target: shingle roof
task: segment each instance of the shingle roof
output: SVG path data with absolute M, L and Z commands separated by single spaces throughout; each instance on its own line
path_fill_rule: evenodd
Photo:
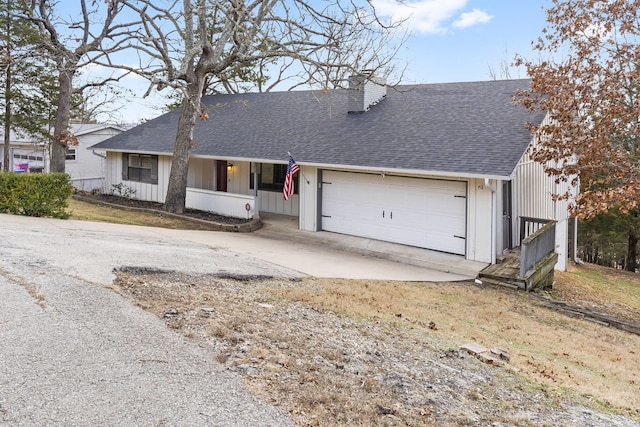
M 529 80 L 494 81 L 400 86 L 388 89 L 386 98 L 365 113 L 347 114 L 347 91 L 297 91 L 207 96 L 202 101 L 208 107 L 209 120 L 197 122 L 194 134 L 196 145 L 191 152 L 193 156 L 205 156 L 223 159 L 286 162 L 288 150 L 299 164 L 332 165 L 347 167 L 444 173 L 448 175 L 509 176 L 531 141 L 531 135 L 525 128 L 525 122 L 540 123 L 543 113 L 530 114 L 522 107 L 515 107 L 510 99 L 518 89 L 529 87 Z M 136 151 L 171 154 L 180 110 L 175 110 L 100 143 L 93 147 L 115 151 Z

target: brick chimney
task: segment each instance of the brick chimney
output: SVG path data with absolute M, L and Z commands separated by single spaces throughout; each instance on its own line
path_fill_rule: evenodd
M 361 74 L 353 75 L 349 77 L 349 90 L 348 113 L 360 113 L 368 111 L 370 107 L 382 101 L 386 96 L 386 79 L 374 76 L 372 70 L 363 70 Z

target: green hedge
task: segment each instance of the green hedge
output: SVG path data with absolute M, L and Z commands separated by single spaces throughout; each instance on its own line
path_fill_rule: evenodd
M 68 206 L 68 199 L 74 191 L 71 184 L 69 175 L 65 173 L 31 173 L 1 172 L 0 177 L 0 213 L 7 213 L 19 215 L 43 217 L 68 218 L 70 214 L 66 210 Z

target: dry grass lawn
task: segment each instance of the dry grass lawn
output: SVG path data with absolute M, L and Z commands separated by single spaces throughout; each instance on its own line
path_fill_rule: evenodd
M 371 320 L 381 320 L 390 324 L 413 329 L 422 334 L 435 334 L 457 345 L 475 342 L 488 348 L 499 347 L 507 350 L 512 357 L 510 364 L 532 379 L 556 389 L 568 388 L 593 397 L 605 403 L 640 416 L 640 337 L 622 331 L 566 316 L 539 306 L 525 294 L 489 287 L 482 287 L 468 283 L 449 284 L 382 282 L 335 280 L 317 280 L 317 286 L 282 288 L 274 292 L 277 296 Z M 640 322 L 640 279 L 636 277 L 634 311 L 630 311 L 636 322 Z M 562 276 L 557 286 L 557 293 L 566 293 L 574 274 L 581 274 L 582 269 L 574 273 Z M 625 299 L 620 293 L 626 293 L 628 286 L 626 282 L 617 289 L 609 289 L 608 294 L 616 294 L 618 299 Z M 587 283 L 583 282 L 584 289 L 594 292 Z
M 77 220 L 114 223 L 175 229 L 208 230 L 215 229 L 204 223 L 175 217 L 154 212 L 147 212 L 109 207 L 77 200 L 70 197 L 69 202 L 70 219 Z
M 195 342 L 206 341 L 217 355 L 218 361 L 244 376 L 248 386 L 259 396 L 289 412 L 298 425 L 434 425 L 559 425 L 578 425 L 559 417 L 567 404 L 620 413 L 640 421 L 640 336 L 567 316 L 540 306 L 529 294 L 468 283 L 410 283 L 386 281 L 307 279 L 297 282 L 277 280 L 234 281 L 213 276 L 192 277 L 178 274 L 136 275 L 120 274 L 113 288 Z M 494 367 L 457 358 L 459 346 L 472 342 L 488 348 L 500 347 L 508 352 L 512 359 L 502 367 Z M 536 416 L 545 421 L 540 424 L 528 421 Z M 393 418 L 380 415 L 383 407 Z M 607 426 L 612 424 L 602 422 L 589 425 Z

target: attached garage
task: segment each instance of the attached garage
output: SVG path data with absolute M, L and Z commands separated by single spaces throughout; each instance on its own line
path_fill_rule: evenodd
M 322 174 L 321 209 L 321 230 L 392 242 L 451 253 L 465 255 L 466 241 L 467 182 L 463 181 L 440 180 L 324 170 Z

